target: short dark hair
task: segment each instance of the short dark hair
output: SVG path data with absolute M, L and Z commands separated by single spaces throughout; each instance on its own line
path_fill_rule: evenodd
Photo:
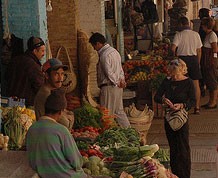
M 205 17 L 209 17 L 209 15 L 210 9 L 206 8 L 201 8 L 199 11 L 199 18 L 201 19 Z
M 201 21 L 201 25 L 205 26 L 209 29 L 213 29 L 213 28 L 215 24 L 215 22 L 213 18 L 211 17 L 204 17 Z
M 41 38 L 32 36 L 32 37 L 29 38 L 27 42 L 27 44 L 28 50 L 33 51 L 35 49 L 40 48 L 38 47 L 42 46 L 46 44 L 44 42 Z
M 45 107 L 45 114 L 52 114 L 50 115 L 56 114 L 62 110 L 56 110 Z
M 89 40 L 90 43 L 94 45 L 98 44 L 96 43 L 98 42 L 102 44 L 106 43 L 106 38 L 101 34 L 97 32 L 95 33 L 93 33 Z
M 182 24 L 180 25 L 185 26 L 189 25 L 189 21 L 187 17 L 183 16 L 184 17 L 180 17 L 178 21 L 178 24 Z

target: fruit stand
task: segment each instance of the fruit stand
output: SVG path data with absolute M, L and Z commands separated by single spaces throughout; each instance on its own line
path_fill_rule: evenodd
M 164 78 L 167 74 L 167 70 L 168 60 L 164 60 L 161 56 L 150 54 L 146 55 L 145 54 L 140 56 L 140 59 L 136 60 L 129 60 L 124 63 L 123 67 L 127 83 L 127 88 L 129 88 L 134 90 L 138 90 L 138 91 L 136 95 L 139 102 L 140 98 L 147 100 L 142 104 L 144 105 L 148 105 L 153 108 L 154 113 L 156 118 L 157 117 L 162 117 L 162 115 L 161 106 L 157 104 L 153 101 L 153 97 L 155 92 Z M 144 83 L 144 86 L 140 89 L 138 89 L 140 83 Z

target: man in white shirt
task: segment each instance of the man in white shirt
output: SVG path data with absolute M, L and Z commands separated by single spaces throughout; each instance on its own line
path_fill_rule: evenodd
M 111 113 L 117 116 L 117 121 L 120 126 L 125 128 L 130 126 L 130 124 L 125 112 L 124 113 L 123 106 L 123 98 L 122 100 L 123 93 L 123 89 L 126 85 L 125 81 L 124 72 L 122 68 L 121 59 L 120 55 L 117 50 L 112 47 L 108 44 L 107 45 L 105 37 L 101 34 L 99 33 L 95 33 L 90 37 L 89 41 L 92 45 L 94 49 L 98 52 L 99 56 L 99 61 L 97 65 L 97 79 L 98 87 L 101 89 L 100 94 L 100 105 L 105 107 L 109 109 Z
M 172 46 L 172 50 L 175 56 L 177 56 L 183 60 L 186 64 L 188 68 L 188 74 L 189 76 L 193 81 L 195 87 L 196 103 L 194 114 L 200 114 L 200 94 L 199 79 L 201 79 L 200 64 L 202 43 L 200 37 L 198 33 L 190 29 L 189 22 L 189 20 L 185 17 L 181 17 L 179 20 L 179 25 L 180 31 L 175 34 Z

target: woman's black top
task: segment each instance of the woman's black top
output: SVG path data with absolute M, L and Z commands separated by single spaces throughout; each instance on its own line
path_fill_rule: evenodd
M 192 108 L 195 104 L 196 101 L 194 88 L 193 81 L 189 78 L 180 81 L 176 81 L 170 80 L 172 79 L 168 77 L 164 79 L 164 80 L 157 91 L 154 97 L 155 102 L 162 104 L 162 97 L 168 98 L 173 104 L 177 103 L 181 103 L 185 104 L 186 110 L 188 110 Z

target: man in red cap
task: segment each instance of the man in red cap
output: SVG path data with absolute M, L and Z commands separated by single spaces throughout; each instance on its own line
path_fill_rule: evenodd
M 39 90 L 35 98 L 34 107 L 36 115 L 36 118 L 37 120 L 46 113 L 45 112 L 44 106 L 47 98 L 51 93 L 52 90 L 59 88 L 61 88 L 63 80 L 64 80 L 64 71 L 68 69 L 68 66 L 64 65 L 63 65 L 61 61 L 55 58 L 51 58 L 53 59 L 50 59 L 46 62 L 43 65 L 42 69 L 45 74 L 45 83 Z M 72 129 L 74 119 L 73 112 L 69 111 L 68 111 L 65 109 L 61 116 L 60 120 L 58 122 L 65 126 L 70 130 Z

